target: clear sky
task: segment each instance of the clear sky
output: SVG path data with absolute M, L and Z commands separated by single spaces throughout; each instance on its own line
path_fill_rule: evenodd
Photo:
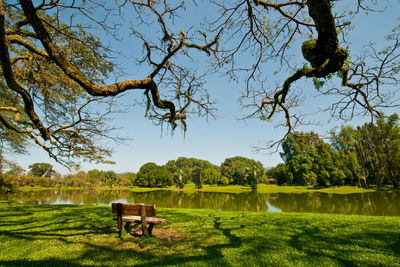
M 207 122 L 204 118 L 188 118 L 188 128 L 185 134 L 179 129 L 171 133 L 166 127 L 163 129 L 144 118 L 144 107 L 131 106 L 129 112 L 124 114 L 118 114 L 113 117 L 112 124 L 122 128 L 116 132 L 118 135 L 130 137 L 132 139 L 121 145 L 111 144 L 115 152 L 111 159 L 117 163 L 112 165 L 81 163 L 81 169 L 86 171 L 91 169 L 112 170 L 119 172 L 137 172 L 142 165 L 148 162 L 154 162 L 160 165 L 164 164 L 169 160 L 176 159 L 181 156 L 205 159 L 217 165 L 221 164 L 225 158 L 236 156 L 242 156 L 258 160 L 266 167 L 274 166 L 282 161 L 279 154 L 256 153 L 251 147 L 282 137 L 285 129 L 275 128 L 273 123 L 269 123 L 257 120 L 242 121 L 237 119 L 245 114 L 240 108 L 237 100 L 244 87 L 244 82 L 236 83 L 221 75 L 210 75 L 206 85 L 212 97 L 217 101 L 219 118 L 215 120 L 211 119 Z M 357 52 L 361 45 L 370 42 L 376 42 L 379 46 L 384 37 L 396 24 L 396 20 L 400 10 L 400 1 L 393 1 L 392 6 L 385 11 L 385 15 L 371 13 L 367 16 L 360 16 L 352 24 L 356 26 L 352 39 L 352 53 Z M 68 170 L 50 159 L 45 152 L 34 146 L 30 146 L 30 155 L 10 155 L 8 158 L 18 163 L 24 168 L 36 162 L 50 162 L 59 173 L 66 174 Z M 302 90 L 307 97 L 304 108 L 305 112 L 316 112 L 315 106 L 325 107 L 332 100 L 328 98 L 316 98 L 316 92 L 310 82 L 300 82 L 295 85 L 296 90 Z M 310 119 L 321 122 L 321 126 L 302 127 L 301 130 L 312 130 L 325 135 L 334 126 L 342 124 L 342 122 L 332 121 L 328 123 L 329 114 L 315 113 Z M 137 92 L 130 92 L 124 96 L 124 103 L 133 103 L 141 93 Z M 120 57 L 119 61 L 124 62 L 125 70 L 133 69 L 136 75 L 138 72 L 136 65 L 125 62 Z M 119 43 L 121 52 L 131 47 L 127 40 Z M 365 119 L 356 119 L 350 123 L 359 126 Z M 271 69 L 265 69 L 266 73 L 272 72 L 276 66 L 272 64 Z M 205 16 L 203 12 L 195 12 L 198 17 Z

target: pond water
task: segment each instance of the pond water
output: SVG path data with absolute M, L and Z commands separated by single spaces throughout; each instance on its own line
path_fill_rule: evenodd
M 109 205 L 113 202 L 134 203 L 147 203 L 156 204 L 157 207 L 178 208 L 210 209 L 219 210 L 273 212 L 298 212 L 321 213 L 352 214 L 384 216 L 400 216 L 400 191 L 385 191 L 340 195 L 342 194 L 312 193 L 288 193 L 258 194 L 254 192 L 234 193 L 194 192 L 181 192 L 162 190 L 147 192 L 134 192 L 126 190 L 67 190 L 63 191 L 51 190 L 38 191 L 19 192 L 0 194 L 0 200 L 6 200 L 34 204 L 62 204 Z

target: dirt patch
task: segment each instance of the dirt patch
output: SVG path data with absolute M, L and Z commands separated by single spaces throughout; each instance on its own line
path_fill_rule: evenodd
M 153 236 L 163 238 L 169 240 L 167 241 L 172 241 L 176 242 L 181 240 L 185 237 L 183 235 L 178 232 L 175 231 L 170 229 L 153 229 L 152 234 Z M 132 234 L 140 236 L 142 235 L 142 231 L 141 230 L 137 230 L 135 231 L 131 231 Z

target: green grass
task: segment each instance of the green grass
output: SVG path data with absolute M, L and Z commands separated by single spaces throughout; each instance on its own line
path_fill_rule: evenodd
M 367 189 L 363 188 L 359 188 L 355 186 L 344 186 L 336 187 L 338 186 L 326 187 L 319 187 L 309 186 L 282 186 L 274 185 L 258 184 L 258 193 L 297 193 L 316 192 L 329 193 L 340 194 L 363 193 L 376 191 L 376 188 L 371 188 Z
M 203 265 L 212 266 L 366 266 L 374 265 L 400 266 L 400 217 L 376 217 L 340 215 L 281 213 L 229 212 L 205 210 L 177 209 L 158 209 L 158 217 L 167 218 L 167 223 L 155 228 L 178 233 L 184 238 L 165 238 L 160 236 L 148 237 L 133 236 L 124 232 L 121 241 L 117 236 L 115 221 L 111 220 L 110 207 L 65 205 L 59 206 L 41 206 L 25 205 L 2 201 L 0 205 L 0 266 L 151 266 L 170 265 L 193 266 Z
M 186 186 L 182 189 L 178 189 L 175 187 L 170 187 L 169 189 L 176 191 L 194 191 L 212 192 L 233 193 L 238 193 L 251 191 L 251 190 L 250 186 L 230 185 L 223 186 L 211 185 L 203 185 L 203 189 L 197 189 L 195 188 L 195 184 L 191 183 L 187 184 L 184 185 Z
M 371 192 L 379 190 L 393 190 L 390 188 L 372 188 L 366 189 L 353 186 L 343 186 L 339 187 L 335 186 L 329 187 L 297 186 L 281 186 L 275 185 L 259 184 L 257 191 L 262 194 L 267 193 L 297 193 L 316 192 L 340 194 L 362 193 Z M 229 185 L 225 186 L 208 185 L 204 185 L 202 189 L 196 189 L 194 183 L 189 183 L 182 189 L 177 189 L 176 186 L 172 186 L 164 188 L 149 188 L 133 186 L 129 187 L 97 187 L 94 189 L 103 190 L 130 190 L 134 192 L 146 192 L 160 190 L 167 190 L 178 191 L 193 192 L 197 191 L 210 192 L 233 193 L 249 192 L 251 190 L 250 186 Z M 61 190 L 71 190 L 84 189 L 86 188 L 72 187 L 34 187 L 27 186 L 23 187 L 17 187 L 16 190 L 25 191 L 33 191 L 54 189 Z

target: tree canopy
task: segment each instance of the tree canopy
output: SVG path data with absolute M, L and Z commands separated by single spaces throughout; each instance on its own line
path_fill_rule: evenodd
M 147 163 L 142 166 L 137 174 L 135 182 L 135 185 L 139 186 L 148 187 L 162 187 L 172 185 L 172 176 L 168 171 L 168 169 L 164 166 L 159 166 L 154 163 Z
M 267 171 L 267 175 L 276 179 L 279 184 L 316 185 L 322 186 L 333 185 L 356 185 L 360 187 L 392 185 L 394 188 L 398 188 L 400 173 L 400 136 L 399 117 L 396 113 L 385 119 L 381 118 L 375 123 L 367 123 L 356 128 L 349 126 L 343 126 L 338 132 L 334 130 L 331 134 L 331 143 L 327 143 L 316 134 L 312 132 L 304 133 L 297 132 L 290 135 L 283 141 L 281 156 L 285 163 Z
M 51 164 L 47 163 L 35 163 L 29 166 L 29 167 L 31 175 L 39 177 L 51 177 L 54 173 L 53 167 Z
M 264 172 L 264 168 L 261 162 L 239 156 L 235 156 L 237 157 L 227 158 L 221 165 L 221 171 L 222 175 L 228 177 L 230 184 L 243 185 L 249 185 L 253 186 L 257 184 L 258 179 L 261 177 Z
M 3 143 L 19 148 L 28 139 L 45 149 L 51 157 L 70 167 L 73 159 L 82 158 L 92 161 L 105 161 L 112 151 L 99 138 L 108 137 L 116 141 L 121 139 L 111 134 L 112 128 L 106 122 L 107 115 L 115 111 L 113 98 L 129 91 L 143 92 L 144 115 L 158 124 L 167 123 L 174 128 L 179 125 L 186 130 L 189 115 L 215 116 L 215 103 L 204 85 L 206 78 L 196 69 L 197 59 L 208 54 L 212 69 L 229 75 L 237 81 L 244 79 L 243 96 L 239 102 L 249 112 L 244 118 L 270 119 L 278 113 L 283 113 L 283 126 L 288 127 L 287 135 L 304 122 L 302 112 L 296 109 L 301 101 L 300 93 L 292 87 L 300 79 L 312 79 L 319 94 L 338 96 L 327 109 L 340 118 L 348 118 L 359 112 L 381 117 L 383 108 L 397 106 L 396 90 L 398 84 L 399 64 L 400 28 L 393 25 L 394 30 L 387 36 L 388 46 L 379 49 L 370 44 L 362 55 L 352 54 L 348 47 L 351 40 L 351 20 L 366 11 L 373 12 L 377 1 L 369 0 L 354 1 L 352 9 L 344 9 L 340 1 L 323 0 L 275 1 L 252 0 L 239 0 L 191 2 L 162 0 L 158 1 L 30 1 L 0 1 L 0 136 Z M 143 50 L 136 53 L 138 65 L 148 73 L 144 76 L 118 79 L 121 72 L 113 59 L 117 54 L 98 37 L 111 36 L 117 40 L 122 35 L 128 35 L 142 44 Z M 187 25 L 174 23 L 188 10 L 185 5 L 195 6 L 194 10 L 209 10 L 206 20 L 187 19 Z M 272 61 L 278 61 L 288 77 L 274 86 L 266 79 L 273 75 L 266 67 Z M 291 51 L 301 50 L 301 61 L 292 62 Z M 129 33 L 119 31 L 121 24 L 128 24 Z M 244 56 L 251 58 L 244 63 L 240 58 Z M 365 45 L 371 41 L 366 38 Z

